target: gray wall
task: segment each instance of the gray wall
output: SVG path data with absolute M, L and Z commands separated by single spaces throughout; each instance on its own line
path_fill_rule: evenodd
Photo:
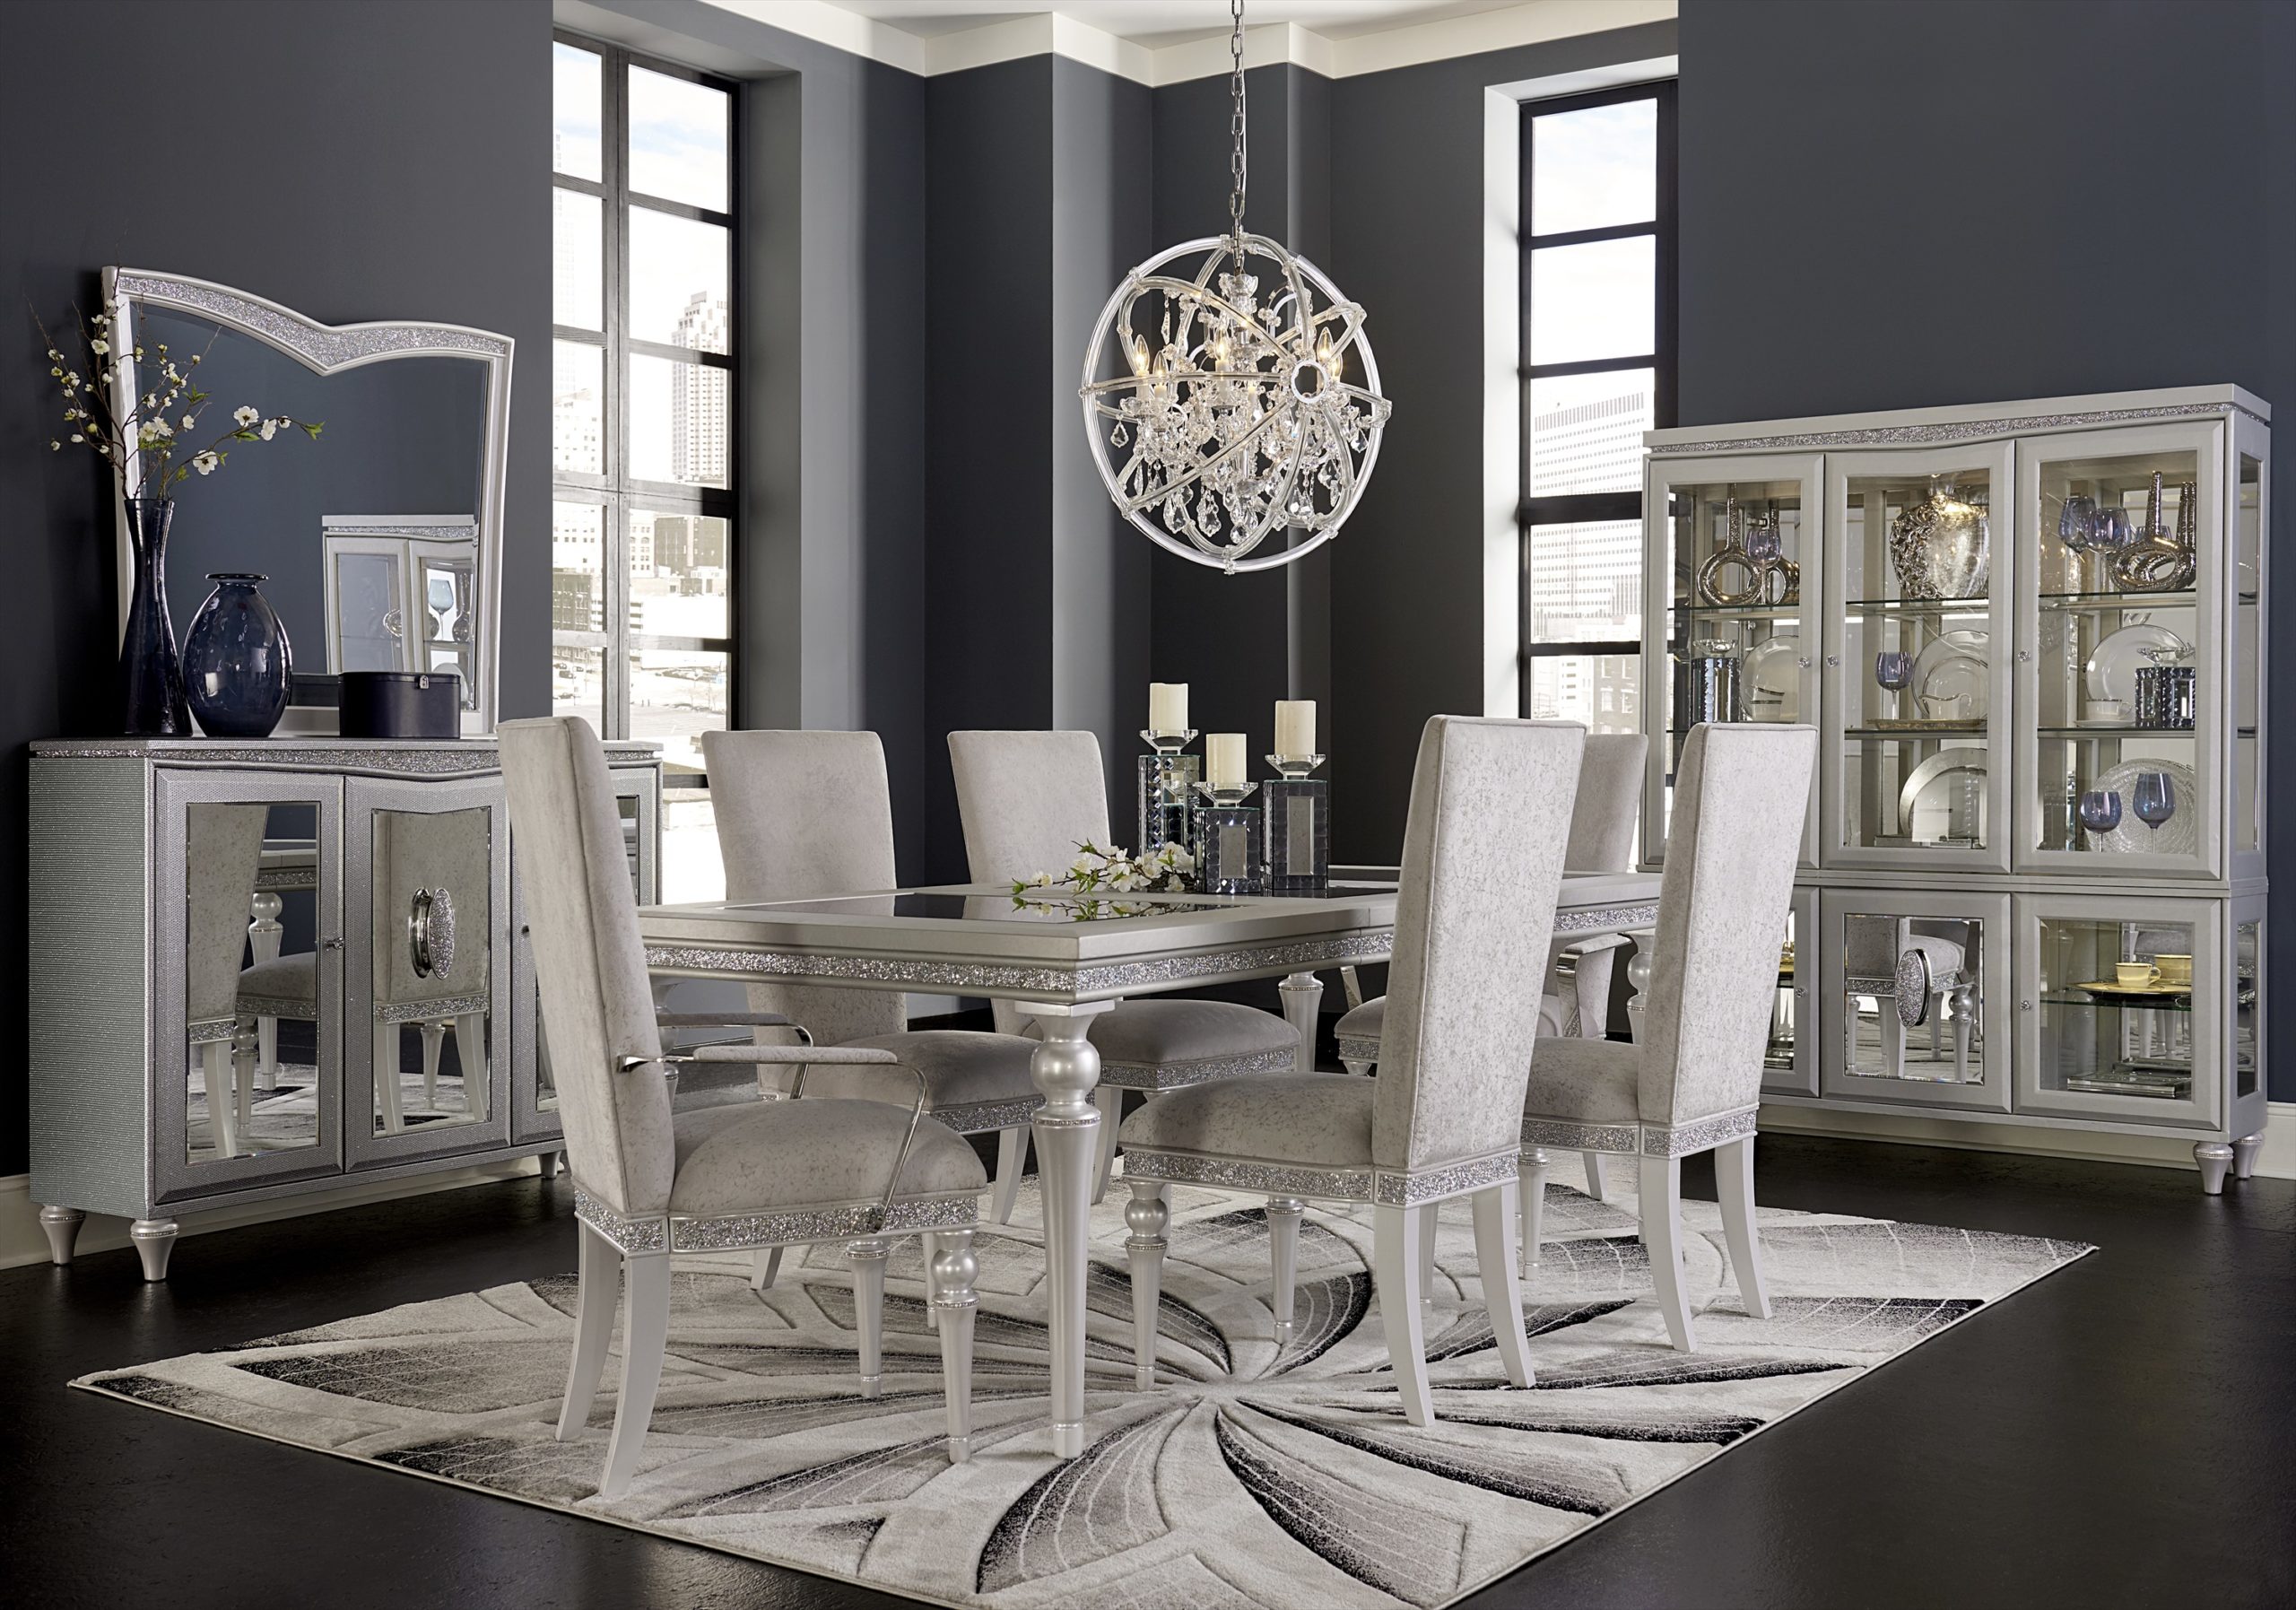
M 2079 8 L 1970 0 L 1844 4 L 1839 0 L 1685 0 L 1681 22 L 1682 424 L 2229 381 L 2245 386 L 2282 411 L 2274 448 L 2273 527 L 2283 550 L 2296 532 L 2296 116 L 2284 81 L 2296 58 L 2296 8 L 2276 0 L 2112 0 Z M 2284 935 L 2296 924 L 2295 744 L 2271 752 L 2269 784 L 2281 804 L 2268 845 L 2279 875 L 2271 921 Z M 2296 952 L 2268 946 L 2276 999 L 2296 988 Z M 2281 576 L 2273 607 L 2273 637 L 2287 643 L 2296 593 Z M 2296 1100 L 2296 1057 L 2283 1053 L 2271 1079 L 2275 1099 Z M 2271 702 L 2287 711 L 2296 655 L 2279 653 Z

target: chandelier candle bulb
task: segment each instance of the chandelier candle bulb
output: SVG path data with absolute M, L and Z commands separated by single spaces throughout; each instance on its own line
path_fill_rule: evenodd
M 1301 759 L 1316 753 L 1317 707 L 1314 701 L 1276 701 L 1274 718 L 1274 750 L 1277 756 L 1283 759 Z
M 1152 683 L 1149 686 L 1149 729 L 1158 734 L 1176 734 L 1187 730 L 1188 684 Z
M 1205 739 L 1206 779 L 1209 787 L 1215 789 L 1241 788 L 1247 779 L 1246 735 L 1236 733 L 1210 734 Z

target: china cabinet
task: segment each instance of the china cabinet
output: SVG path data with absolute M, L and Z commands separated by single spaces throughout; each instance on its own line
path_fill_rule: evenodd
M 383 741 L 314 738 L 240 743 L 196 738 L 36 743 L 30 764 L 30 1187 L 60 1263 L 87 1211 L 127 1216 L 150 1278 L 163 1277 L 179 1214 L 558 1150 L 561 1131 L 541 1037 L 513 842 L 492 740 Z M 660 762 L 650 744 L 608 744 L 639 899 L 655 898 Z
M 1652 739 L 1643 841 L 1661 864 L 1674 764 L 1697 721 L 1810 721 L 1822 735 L 1767 1060 L 1765 1099 L 1782 1103 L 2190 1138 L 2207 1190 L 2251 1168 L 2266 1113 L 2263 1005 L 2265 721 L 2269 407 L 2240 388 L 2224 386 L 1657 431 L 1647 436 L 1645 707 Z

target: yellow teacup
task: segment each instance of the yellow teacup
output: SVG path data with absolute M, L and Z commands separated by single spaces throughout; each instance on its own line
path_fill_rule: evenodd
M 2188 954 L 2161 953 L 2155 956 L 2152 961 L 2160 979 L 2163 983 L 2182 985 L 2190 984 L 2193 976 L 2192 957 Z
M 2116 966 L 2117 980 L 2123 988 L 2138 988 L 2152 985 L 2159 975 L 2153 964 L 2144 961 L 2118 962 Z

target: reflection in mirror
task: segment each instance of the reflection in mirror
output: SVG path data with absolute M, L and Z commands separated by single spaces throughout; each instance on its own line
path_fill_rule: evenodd
M 2196 933 L 2192 924 L 2049 917 L 2039 921 L 2039 1001 L 2038 1084 L 2043 1090 L 2182 1101 L 2193 1096 Z
M 328 668 L 333 671 L 455 671 L 462 676 L 462 708 L 476 709 L 476 688 L 465 667 L 473 631 L 478 547 L 475 520 L 464 516 L 366 517 L 328 516 L 323 521 Z
M 447 813 L 379 811 L 373 813 L 373 996 L 372 1053 L 375 1134 L 396 1136 L 413 1129 L 483 1122 L 490 1111 L 491 812 L 482 807 Z
M 1976 919 L 1854 914 L 1846 918 L 1844 973 L 1847 1071 L 1854 1076 L 1946 1083 L 1975 1083 L 1984 1082 L 1981 996 L 1983 923 Z
M 316 809 L 309 804 L 196 803 L 187 807 L 186 832 L 186 1159 L 196 1163 L 316 1146 L 318 1139 L 317 919 L 319 871 Z

